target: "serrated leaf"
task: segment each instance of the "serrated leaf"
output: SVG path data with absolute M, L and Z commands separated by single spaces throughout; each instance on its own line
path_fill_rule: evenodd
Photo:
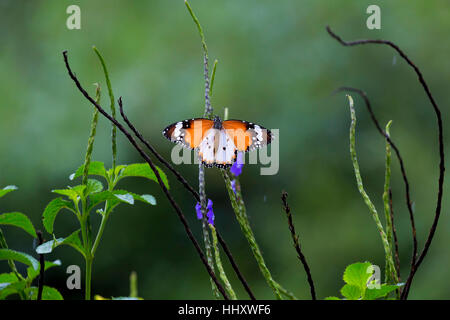
M 99 161 L 91 161 L 89 166 L 88 175 L 95 175 L 102 176 L 106 178 L 107 176 L 106 170 L 104 166 L 104 163 Z M 69 176 L 70 180 L 74 180 L 74 179 L 83 175 L 84 168 L 84 164 L 78 168 L 75 173 L 74 173 Z
M 348 284 L 347 284 L 342 287 L 341 292 L 342 296 L 349 300 L 357 300 L 361 298 L 361 295 L 362 293 L 360 288 L 356 286 Z
M 392 285 L 382 284 L 379 289 L 367 289 L 365 295 L 364 299 L 367 300 L 373 300 L 384 297 L 391 292 L 402 286 L 400 285 Z
M 68 189 L 58 189 L 52 190 L 52 192 L 58 194 L 63 195 L 67 197 L 72 201 L 75 203 L 78 203 L 80 195 L 78 191 L 76 189 L 70 188 L 66 188 Z
M 47 286 L 44 285 L 42 293 L 42 300 L 63 300 L 62 296 L 57 289 Z M 26 292 L 28 296 L 29 296 L 31 300 L 36 300 L 37 298 L 38 288 L 36 287 L 31 287 L 26 289 Z
M 31 267 L 35 270 L 39 270 L 39 264 L 37 260 L 31 256 L 25 253 L 24 253 L 9 249 L 0 249 L 0 260 L 12 260 L 20 262 L 25 264 Z
M 88 179 L 86 193 L 88 194 L 92 194 L 100 192 L 103 190 L 103 185 L 100 181 L 93 179 Z
M 9 213 L 6 213 L 0 214 L 0 225 L 10 225 L 18 227 L 22 229 L 31 235 L 35 238 L 37 238 L 37 235 L 34 227 L 32 223 L 28 217 L 24 214 L 19 212 L 13 212 Z
M 90 210 L 97 205 L 103 202 L 107 201 L 111 201 L 120 202 L 120 201 L 112 192 L 108 191 L 103 191 L 98 193 L 92 194 L 88 197 L 90 201 L 88 210 Z
M 73 203 L 69 201 L 65 200 L 61 198 L 56 198 L 51 201 L 47 206 L 44 211 L 43 216 L 43 224 L 48 233 L 53 233 L 53 229 L 54 221 L 56 217 L 60 210 L 64 208 L 69 209 L 73 211 L 75 211 L 75 209 Z
M 53 249 L 59 246 L 64 245 L 68 245 L 74 248 L 78 251 L 84 256 L 85 256 L 84 250 L 80 240 L 79 235 L 80 229 L 65 238 L 60 238 L 48 241 L 40 245 L 36 248 L 36 252 L 39 254 L 47 254 L 53 251 Z
M 136 163 L 138 164 L 134 164 L 128 165 L 122 169 L 121 173 L 118 180 L 119 180 L 125 177 L 143 177 L 154 181 L 158 183 L 156 176 L 150 167 L 147 163 Z M 169 189 L 169 186 L 167 178 L 164 172 L 158 167 L 156 167 L 159 174 L 163 182 L 167 189 Z
M 0 198 L 7 194 L 8 193 L 18 189 L 18 187 L 14 185 L 9 185 L 7 186 L 2 189 L 0 189 Z
M 366 271 L 371 265 L 370 261 L 364 263 L 355 263 L 350 265 L 346 267 L 344 274 L 343 279 L 347 284 L 352 285 L 358 287 L 361 291 L 362 295 L 364 295 L 368 281 L 371 276 L 372 275 Z

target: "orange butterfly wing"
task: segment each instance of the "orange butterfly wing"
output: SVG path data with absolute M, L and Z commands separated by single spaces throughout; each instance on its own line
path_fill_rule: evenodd
M 272 141 L 273 137 L 272 133 L 267 129 L 263 127 L 250 122 L 245 121 L 241 120 L 226 120 L 221 124 L 227 133 L 233 140 L 237 150 L 246 152 L 247 151 L 262 147 L 268 144 Z
M 198 147 L 202 141 L 207 131 L 214 126 L 214 121 L 208 119 L 200 118 L 196 118 L 177 122 L 170 125 L 163 130 L 163 135 L 167 138 L 173 142 L 181 144 L 188 148 L 194 149 Z

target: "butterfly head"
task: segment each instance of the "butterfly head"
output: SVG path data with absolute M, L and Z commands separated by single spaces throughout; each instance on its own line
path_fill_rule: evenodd
M 222 121 L 219 116 L 214 116 L 213 118 L 214 124 L 214 128 L 216 129 L 220 129 L 218 130 L 222 129 Z

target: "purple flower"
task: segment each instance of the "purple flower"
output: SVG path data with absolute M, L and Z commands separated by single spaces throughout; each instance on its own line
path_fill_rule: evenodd
M 207 214 L 206 215 L 208 219 L 208 223 L 212 225 L 214 225 L 214 220 L 215 218 L 212 206 L 213 206 L 213 204 L 212 200 L 208 199 L 208 202 L 206 210 L 207 210 Z M 200 220 L 201 220 L 203 216 L 201 210 L 201 204 L 199 203 L 197 203 L 195 207 L 195 209 L 197 214 L 197 218 Z
M 195 207 L 196 213 L 197 213 L 197 217 L 199 220 L 202 219 L 201 204 L 199 203 L 197 203 Z
M 231 182 L 231 186 L 234 193 L 236 194 L 236 180 L 232 180 Z
M 242 173 L 242 170 L 244 163 L 243 153 L 242 152 L 238 152 L 237 155 L 237 159 L 230 169 L 230 172 L 237 177 L 238 176 Z

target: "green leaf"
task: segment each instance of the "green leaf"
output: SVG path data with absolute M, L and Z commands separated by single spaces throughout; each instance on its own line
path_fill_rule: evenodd
M 124 190 L 115 190 L 113 191 L 105 191 L 90 195 L 90 204 L 88 210 L 90 210 L 94 207 L 103 202 L 108 201 L 108 206 L 107 210 L 111 210 L 115 207 L 122 202 L 127 203 L 133 205 L 135 200 L 140 201 L 152 205 L 156 205 L 156 199 L 151 195 L 146 194 L 140 195 Z
M 88 175 L 95 175 L 102 176 L 106 178 L 107 178 L 107 175 L 106 170 L 104 166 L 104 163 L 99 161 L 91 161 L 89 166 Z M 74 179 L 83 175 L 84 168 L 84 164 L 78 168 L 75 173 L 71 174 L 69 177 L 70 180 L 74 180 Z
M 128 193 L 126 194 L 115 194 L 116 197 L 120 200 L 129 204 L 133 205 L 134 203 L 134 199 L 132 195 Z
M 326 297 L 325 300 L 342 300 L 340 298 L 333 296 L 328 296 L 330 297 Z
M 37 260 L 31 256 L 25 253 L 20 252 L 9 249 L 0 249 L 0 260 L 14 260 L 25 264 L 31 267 L 35 270 L 39 270 L 39 264 Z
M 121 195 L 125 195 L 127 194 L 132 196 L 134 200 L 140 201 L 148 204 L 155 205 L 156 205 L 156 199 L 151 195 L 146 194 L 142 195 L 140 195 L 124 190 L 114 190 L 113 192 L 116 196 Z M 129 203 L 132 204 L 134 203 Z
M 372 275 L 366 271 L 371 265 L 370 261 L 364 263 L 355 263 L 348 266 L 347 267 L 344 273 L 343 279 L 347 284 L 352 285 L 358 287 L 361 291 L 361 293 L 364 297 L 364 293 L 367 287 L 367 282 Z
M 27 285 L 26 281 L 22 281 L 24 280 L 20 281 L 12 282 L 2 288 L 0 288 L 0 300 L 3 300 L 9 296 L 13 294 L 17 294 L 25 289 L 26 285 Z
M 125 165 L 118 165 L 117 167 L 116 165 L 115 172 L 115 176 L 119 176 L 121 174 L 121 170 L 125 168 L 127 166 Z
M 156 200 L 154 196 L 146 194 L 144 194 L 140 196 L 136 194 L 134 194 L 132 195 L 136 198 L 134 199 L 137 200 L 153 205 L 156 205 Z
M 61 198 L 56 198 L 49 203 L 45 209 L 43 215 L 43 224 L 48 233 L 53 233 L 53 229 L 54 221 L 57 215 L 61 209 L 65 208 L 75 212 L 75 209 L 73 203 L 69 201 L 65 200 Z
M 92 194 L 100 192 L 103 190 L 103 185 L 100 181 L 93 179 L 88 179 L 86 193 L 88 194 Z
M 12 212 L 10 213 L 6 213 L 0 214 L 0 225 L 12 225 L 18 227 L 22 229 L 31 235 L 35 238 L 37 238 L 37 235 L 34 227 L 30 220 L 25 214 L 18 212 Z
M 61 294 L 60 294 L 58 290 L 52 287 L 45 286 L 43 287 L 42 296 L 42 300 L 63 300 L 63 298 Z M 38 287 L 31 287 L 26 289 L 27 296 L 28 295 L 31 299 L 32 300 L 37 300 Z
M 55 193 L 66 196 L 75 203 L 77 203 L 79 202 L 79 198 L 81 197 L 78 191 L 79 191 L 79 189 L 69 188 L 65 189 L 56 189 L 51 191 L 54 193 Z
M 7 186 L 2 189 L 0 189 L 0 198 L 7 194 L 8 193 L 18 189 L 18 187 L 14 185 L 9 185 Z
M 158 182 L 156 176 L 150 167 L 147 163 L 136 163 L 138 164 L 133 164 L 125 166 L 122 170 L 118 180 L 119 180 L 125 177 L 142 177 Z M 158 167 L 156 167 L 159 174 L 163 182 L 167 189 L 169 189 L 169 186 L 167 178 L 164 172 Z
M 19 281 L 15 273 L 11 272 L 9 273 L 4 273 L 0 274 L 0 284 L 3 283 L 10 283 L 14 282 Z
M 65 238 L 60 238 L 49 241 L 44 243 L 40 245 L 36 248 L 36 252 L 39 254 L 46 254 L 52 252 L 54 248 L 55 248 L 61 245 L 68 245 L 74 248 L 78 251 L 84 256 L 85 256 L 84 250 L 80 240 L 79 235 L 78 235 L 81 229 L 79 229 L 67 237 Z
M 31 268 L 28 268 L 27 271 L 27 280 L 31 282 L 34 279 L 38 276 L 40 272 L 40 267 L 39 270 L 35 270 Z M 50 261 L 45 261 L 44 270 L 45 271 L 49 269 L 50 268 L 57 266 L 61 266 L 61 262 L 60 260 L 56 260 L 52 262 Z
M 347 284 L 342 287 L 341 292 L 342 296 L 343 296 L 349 300 L 357 300 L 361 298 L 361 293 L 362 293 L 360 288 L 356 286 L 348 284 Z
M 10 273 L 4 273 L 0 274 L 0 291 L 1 291 L 12 284 L 18 282 L 19 280 L 16 275 L 12 272 Z
M 364 299 L 367 300 L 373 300 L 384 297 L 391 292 L 397 289 L 403 285 L 403 284 L 394 285 L 382 284 L 379 289 L 367 289 L 365 295 Z

